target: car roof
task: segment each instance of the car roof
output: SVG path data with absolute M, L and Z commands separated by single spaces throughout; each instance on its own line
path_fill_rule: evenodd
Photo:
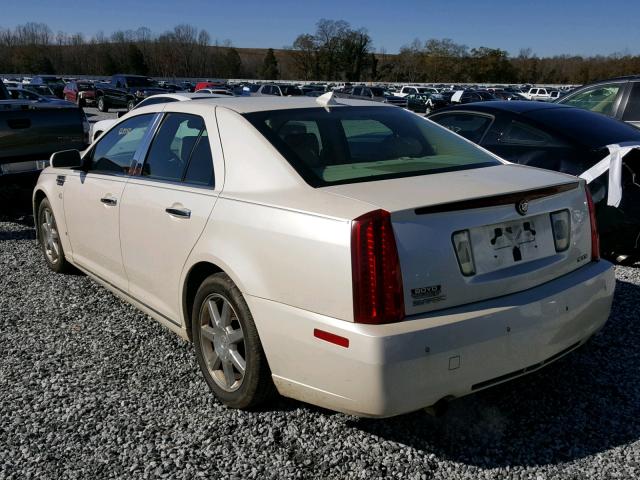
M 488 102 L 476 102 L 453 106 L 438 110 L 436 113 L 448 111 L 463 110 L 471 108 L 477 111 L 483 111 L 487 113 L 500 111 L 504 111 L 518 114 L 522 114 L 537 110 L 548 109 L 573 108 L 572 107 L 555 103 L 513 100 L 515 101 L 502 101 L 501 100 Z
M 216 98 L 206 99 L 199 99 L 199 102 L 210 102 L 219 106 L 227 108 L 241 114 L 263 111 L 295 109 L 308 108 L 325 108 L 322 104 L 317 102 L 317 98 L 313 97 L 241 97 L 221 96 Z M 330 106 L 333 108 L 343 106 L 368 106 L 386 108 L 398 108 L 398 107 L 380 102 L 339 98 L 334 98 L 339 104 Z

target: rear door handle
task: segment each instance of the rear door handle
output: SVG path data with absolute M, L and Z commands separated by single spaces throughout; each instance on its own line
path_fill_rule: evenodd
M 182 218 L 190 218 L 191 214 L 191 210 L 184 208 L 166 208 L 165 211 L 170 215 Z
M 104 197 L 99 200 L 104 204 L 109 206 L 113 206 L 117 205 L 117 199 L 116 199 L 112 197 Z

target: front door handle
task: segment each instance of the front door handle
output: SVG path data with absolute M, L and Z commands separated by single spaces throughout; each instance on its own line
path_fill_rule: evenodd
M 99 200 L 104 204 L 109 206 L 113 206 L 117 205 L 117 199 L 116 199 L 112 197 L 104 197 Z
M 165 211 L 170 215 L 182 218 L 190 218 L 191 214 L 191 210 L 184 208 L 166 208 Z

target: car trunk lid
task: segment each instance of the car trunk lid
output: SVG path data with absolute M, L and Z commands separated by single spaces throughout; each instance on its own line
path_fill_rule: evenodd
M 390 212 L 399 255 L 404 295 L 405 315 L 412 315 L 501 296 L 531 288 L 563 275 L 590 261 L 591 242 L 589 216 L 584 189 L 575 177 L 514 165 L 492 167 L 375 182 L 327 187 L 331 193 L 364 201 Z M 554 238 L 553 213 L 567 210 L 569 244 L 565 251 L 558 251 Z M 463 255 L 453 237 L 458 232 L 466 232 L 474 267 L 471 275 L 462 270 Z

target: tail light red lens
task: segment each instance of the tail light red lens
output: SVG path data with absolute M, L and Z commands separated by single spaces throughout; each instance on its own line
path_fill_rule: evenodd
M 390 218 L 389 212 L 382 210 L 375 210 L 355 219 L 352 224 L 351 242 L 354 312 L 354 321 L 358 323 L 377 324 L 396 322 L 404 319 L 404 304 L 401 272 L 397 248 Z
M 588 185 L 585 185 L 585 188 L 590 219 L 591 231 L 591 246 L 592 244 L 591 253 L 592 261 L 598 261 L 600 258 L 600 244 L 596 218 L 595 207 L 591 194 L 589 190 Z

